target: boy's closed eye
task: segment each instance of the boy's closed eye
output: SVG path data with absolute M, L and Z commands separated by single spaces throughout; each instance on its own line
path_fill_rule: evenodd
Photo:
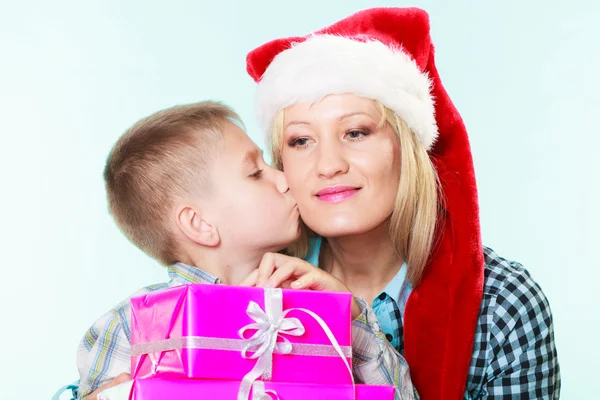
M 263 171 L 263 169 L 258 169 L 258 170 L 250 175 L 250 177 L 251 177 L 255 179 L 259 179 Z

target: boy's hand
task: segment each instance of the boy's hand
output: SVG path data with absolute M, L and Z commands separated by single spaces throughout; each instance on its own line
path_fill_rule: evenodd
M 239 284 L 242 286 L 252 286 L 272 288 L 279 287 L 297 289 L 351 293 L 347 286 L 337 279 L 328 273 L 299 258 L 292 257 L 277 253 L 266 253 L 263 257 L 258 269 L 254 270 L 246 279 Z M 355 319 L 360 315 L 361 310 L 353 296 L 352 301 L 352 318 Z
M 108 383 L 100 387 L 93 392 L 87 396 L 82 399 L 85 400 L 97 400 L 97 395 L 103 391 L 107 389 L 111 388 L 127 381 L 131 380 L 131 376 L 127 372 L 119 375 L 113 379 Z

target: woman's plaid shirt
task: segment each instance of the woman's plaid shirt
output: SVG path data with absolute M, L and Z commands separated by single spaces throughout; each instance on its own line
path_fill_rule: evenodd
M 560 372 L 555 344 L 552 316 L 549 304 L 539 285 L 534 281 L 521 264 L 500 258 L 492 249 L 484 248 L 485 266 L 485 277 L 483 298 L 475 336 L 473 354 L 466 384 L 464 399 L 558 399 L 561 385 Z M 368 373 L 358 377 L 362 382 L 372 384 L 392 384 L 399 388 L 403 387 L 402 382 L 405 376 L 403 353 L 402 322 L 401 314 L 405 305 L 388 300 L 389 309 L 385 310 L 395 322 L 394 336 L 398 335 L 400 344 L 396 350 L 392 348 L 379 326 L 375 315 L 353 322 L 353 345 L 354 359 L 371 366 Z M 399 307 L 399 313 L 393 307 Z

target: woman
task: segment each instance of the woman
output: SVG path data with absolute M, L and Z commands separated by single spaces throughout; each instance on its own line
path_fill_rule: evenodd
M 269 134 L 274 163 L 284 172 L 305 224 L 315 234 L 292 250 L 321 268 L 312 272 L 301 265 L 269 278 L 268 286 L 296 280 L 295 287 L 318 286 L 326 271 L 346 286 L 359 299 L 362 314 L 353 324 L 353 339 L 360 338 L 358 361 L 366 372 L 358 376 L 366 383 L 394 383 L 404 354 L 411 369 L 411 378 L 423 399 L 559 398 L 560 374 L 555 347 L 551 311 L 543 292 L 520 264 L 505 260 L 481 244 L 476 187 L 469 142 L 462 120 L 445 91 L 436 70 L 427 14 L 420 9 L 374 9 L 360 12 L 310 36 L 274 40 L 249 53 L 247 70 L 258 84 L 257 103 L 261 124 Z M 262 285 L 275 267 L 266 265 L 255 278 Z

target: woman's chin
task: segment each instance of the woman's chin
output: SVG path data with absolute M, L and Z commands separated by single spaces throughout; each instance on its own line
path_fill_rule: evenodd
M 382 222 L 366 223 L 357 223 L 357 221 L 336 221 L 320 220 L 318 223 L 310 224 L 306 221 L 305 222 L 308 227 L 314 232 L 323 237 L 337 237 L 359 235 L 367 233 L 377 227 Z

